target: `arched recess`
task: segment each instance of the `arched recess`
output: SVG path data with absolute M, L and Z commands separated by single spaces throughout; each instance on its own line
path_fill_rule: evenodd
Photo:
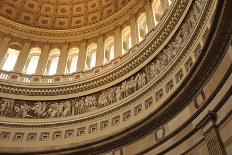
M 88 70 L 94 68 L 96 65 L 96 56 L 97 48 L 97 44 L 93 43 L 95 44 L 90 44 L 87 48 L 87 53 L 86 58 L 85 69 Z
M 132 27 L 129 26 L 125 27 L 122 31 L 122 55 L 128 52 L 128 50 L 132 47 L 131 32 L 131 28 Z
M 112 37 L 107 38 L 105 42 L 104 55 L 104 63 L 108 63 L 114 59 L 114 37 L 110 36 Z
M 145 37 L 148 32 L 147 22 L 146 18 L 146 14 L 144 13 L 142 13 L 139 17 L 137 21 L 138 23 L 138 29 L 139 35 L 139 39 L 140 43 L 144 38 L 145 40 Z
M 53 49 L 50 51 L 48 60 L 47 65 L 45 71 L 45 73 L 43 74 L 48 75 L 52 75 L 56 74 L 58 64 L 60 55 L 60 50 L 56 48 L 54 49 Z
M 28 74 L 34 74 L 36 70 L 38 63 L 41 52 L 41 49 L 37 47 L 31 49 L 27 59 L 26 64 L 24 67 L 23 73 Z
M 10 44 L 8 49 L 1 64 L 1 69 L 5 71 L 11 71 L 13 70 L 19 55 L 21 48 L 22 48 L 20 44 L 16 43 L 12 43 L 14 44 Z
M 77 70 L 77 64 L 78 60 L 79 48 L 75 47 L 76 48 L 73 48 L 69 50 L 68 59 L 67 58 L 65 73 L 67 74 L 71 73 L 69 74 L 76 72 Z

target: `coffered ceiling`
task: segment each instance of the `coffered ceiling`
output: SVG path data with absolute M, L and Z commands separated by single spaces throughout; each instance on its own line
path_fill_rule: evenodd
M 30 26 L 40 28 L 60 30 L 73 29 L 82 27 L 94 24 L 103 20 L 109 17 L 127 5 L 131 0 L 0 0 L 0 16 L 9 19 L 18 23 L 24 24 Z

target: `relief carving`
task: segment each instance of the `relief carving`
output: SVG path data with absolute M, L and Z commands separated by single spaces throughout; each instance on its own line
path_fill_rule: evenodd
M 118 84 L 102 91 L 89 95 L 72 99 L 60 101 L 41 101 L 37 102 L 31 101 L 24 101 L 0 98 L 0 116 L 3 117 L 28 118 L 56 118 L 68 116 L 72 115 L 76 115 L 98 109 L 117 102 L 129 96 L 144 87 L 148 83 L 157 78 L 173 61 L 178 55 L 187 41 L 188 41 L 194 29 L 199 18 L 202 7 L 204 0 L 200 0 L 195 2 L 193 6 L 192 11 L 188 15 L 184 23 L 177 32 L 172 40 L 158 55 L 143 68 L 132 76 Z

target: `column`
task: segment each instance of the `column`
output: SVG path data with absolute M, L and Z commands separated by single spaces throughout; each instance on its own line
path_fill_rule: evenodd
M 163 1 L 159 1 L 161 2 L 161 6 L 163 11 L 164 14 L 165 12 L 168 8 L 169 7 L 169 3 L 168 0 L 161 0 Z
M 57 70 L 57 74 L 64 74 L 66 66 L 66 64 L 68 56 L 68 44 L 67 44 L 63 46 L 62 47 L 58 63 Z
M 153 14 L 150 2 L 149 1 L 145 4 L 144 8 L 145 6 L 146 17 L 146 19 L 148 30 L 149 31 L 153 30 L 152 29 L 155 25 L 154 17 Z
M 120 27 L 117 27 L 115 31 L 115 36 L 114 34 L 115 39 L 114 37 L 114 42 L 115 46 L 114 44 L 115 49 L 114 50 L 114 54 L 115 58 L 117 58 L 121 56 L 122 54 L 122 35 Z
M 31 43 L 29 42 L 25 42 L 23 47 L 21 51 L 20 52 L 15 65 L 13 71 L 18 73 L 22 73 L 28 57 L 30 51 L 30 47 Z
M 103 64 L 104 62 L 104 40 L 102 35 L 98 37 L 97 43 L 97 47 L 96 60 L 96 66 L 99 66 Z
M 4 38 L 3 39 L 0 45 L 0 61 L 1 65 L 0 63 L 1 67 L 3 64 L 2 63 L 5 55 L 6 55 L 9 45 L 11 39 L 6 37 Z
M 50 46 L 49 45 L 45 45 L 42 50 L 41 53 L 38 63 L 37 67 L 38 66 L 36 70 L 36 74 L 41 75 L 43 75 L 46 67 L 49 55 L 49 50 Z
M 87 52 L 86 47 L 86 41 L 82 41 L 84 42 L 81 42 L 80 48 L 80 52 L 78 56 L 77 69 L 77 71 L 84 71 L 85 67 L 86 55 Z
M 133 16 L 130 21 L 131 25 L 131 33 L 132 47 L 138 44 L 139 42 L 138 26 L 138 24 L 137 24 L 135 16 Z

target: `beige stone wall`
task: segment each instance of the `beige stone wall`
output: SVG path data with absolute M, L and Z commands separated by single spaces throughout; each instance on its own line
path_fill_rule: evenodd
M 231 131 L 232 127 L 232 115 L 230 114 L 228 118 L 220 125 L 219 130 L 221 138 L 227 154 L 229 155 L 232 154 L 232 129 Z M 230 101 L 231 103 L 231 100 Z
M 186 47 L 187 54 L 182 57 L 178 67 L 160 82 L 156 89 L 150 87 L 142 89 L 122 101 L 104 108 L 101 110 L 75 116 L 65 118 L 33 119 L 4 118 L 1 122 L 0 147 L 0 152 L 18 152 L 53 151 L 82 146 L 88 144 L 96 142 L 97 144 L 101 140 L 109 137 L 113 139 L 116 134 L 123 137 L 128 135 L 132 132 L 130 127 L 144 123 L 145 124 L 146 118 L 158 113 L 161 106 L 165 108 L 164 104 L 170 98 L 177 92 L 178 88 L 186 88 L 182 86 L 185 80 L 191 78 L 190 75 L 202 77 L 199 75 L 193 75 L 191 70 L 197 67 L 196 65 L 200 58 L 196 51 L 201 51 L 204 46 L 205 40 L 212 25 L 210 20 L 215 12 L 210 12 L 209 17 L 199 33 L 189 51 Z M 150 155 L 161 154 L 178 155 L 176 154 L 205 155 L 215 155 L 232 154 L 232 134 L 231 130 L 232 120 L 232 102 L 231 91 L 232 77 L 231 73 L 232 59 L 232 47 L 230 46 L 219 65 L 214 68 L 212 75 L 208 79 L 194 95 L 190 101 L 186 101 L 186 107 L 179 108 L 175 106 L 178 110 L 174 109 L 175 115 L 166 120 L 159 124 L 154 123 L 153 130 L 136 139 L 129 139 L 127 143 L 120 147 L 116 146 L 112 146 L 113 150 L 104 153 L 107 155 L 124 155 L 145 154 Z M 184 72 L 181 80 L 177 80 L 177 76 L 180 71 Z M 35 139 L 31 141 L 29 136 L 35 132 Z M 118 124 L 114 123 L 117 116 L 118 118 Z M 5 133 L 9 133 L 9 137 L 5 137 Z M 139 111 L 135 111 L 137 107 L 140 107 Z M 162 95 L 158 96 L 161 89 Z M 111 110 L 107 114 L 106 110 Z M 111 139 L 102 143 L 111 141 Z M 102 42 L 102 37 L 99 42 Z M 189 59 L 191 62 L 189 66 Z M 81 134 L 83 130 L 84 134 Z
M 189 104 L 184 110 L 166 124 L 161 127 L 165 132 L 162 136 L 162 132 L 158 129 L 136 142 L 123 147 L 123 154 L 127 155 L 142 154 L 150 155 L 161 154 L 176 155 L 180 154 L 195 155 L 207 155 L 232 154 L 232 104 L 231 89 L 232 79 L 231 70 L 232 60 L 230 56 L 232 49 L 230 45 L 226 54 L 217 69 L 204 87 L 203 90 L 204 93 L 200 93 L 196 96 L 194 101 Z M 196 107 L 196 101 L 199 106 L 200 107 Z M 209 111 L 214 111 L 212 115 Z M 217 93 L 213 95 L 216 91 Z

